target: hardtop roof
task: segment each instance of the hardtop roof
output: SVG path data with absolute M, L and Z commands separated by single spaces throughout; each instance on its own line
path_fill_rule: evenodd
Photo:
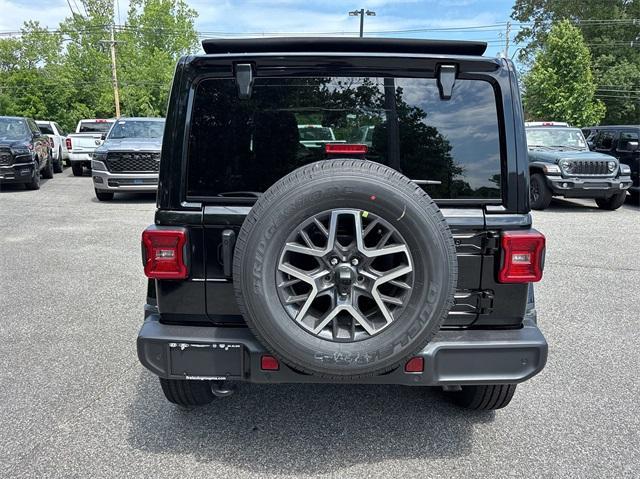
M 413 39 L 379 38 L 327 37 L 271 37 L 269 38 L 211 39 L 206 39 L 201 42 L 206 54 L 273 53 L 389 53 L 405 53 L 428 54 L 483 56 L 487 47 L 487 42 L 469 41 L 434 40 Z

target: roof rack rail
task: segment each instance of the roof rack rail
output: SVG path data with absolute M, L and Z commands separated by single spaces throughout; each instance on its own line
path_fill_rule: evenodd
M 360 53 L 403 53 L 460 55 L 481 56 L 486 50 L 487 42 L 383 38 L 324 37 L 270 37 L 266 38 L 219 39 L 206 39 L 201 42 L 206 54 L 264 53 L 274 52 L 285 53 L 351 52 Z

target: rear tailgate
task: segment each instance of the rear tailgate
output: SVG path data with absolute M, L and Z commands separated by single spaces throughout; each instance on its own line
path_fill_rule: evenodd
M 70 140 L 71 138 L 71 151 L 74 153 L 92 153 L 96 148 L 102 144 L 102 135 L 98 133 L 75 133 L 67 135 Z
M 492 265 L 493 256 L 486 254 L 489 245 L 485 227 L 484 214 L 482 208 L 444 208 L 442 211 L 451 229 L 456 245 L 459 269 L 458 284 L 454 305 L 446 322 L 447 327 L 468 327 L 485 315 L 490 314 L 494 295 L 492 291 L 481 289 L 481 281 L 483 264 Z M 232 257 L 228 252 L 230 246 L 223 243 L 238 232 L 250 207 L 226 207 L 206 206 L 204 210 L 204 246 L 207 253 L 205 260 L 206 307 L 209 319 L 217 324 L 243 324 L 244 321 L 236 305 L 233 290 L 230 261 Z

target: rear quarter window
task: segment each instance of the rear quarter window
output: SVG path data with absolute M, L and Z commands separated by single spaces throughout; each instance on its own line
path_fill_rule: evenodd
M 389 165 L 415 180 L 435 199 L 501 198 L 501 141 L 495 90 L 488 81 L 457 79 L 451 100 L 441 100 L 436 79 L 418 78 L 323 77 L 319 78 L 256 78 L 251 99 L 239 100 L 233 79 L 207 79 L 200 82 L 195 92 L 189 136 L 187 172 L 187 197 L 239 196 L 259 194 L 284 175 L 305 164 L 327 158 L 324 147 L 325 143 L 365 143 L 368 147 L 367 159 Z M 318 133 L 311 139 L 309 125 Z

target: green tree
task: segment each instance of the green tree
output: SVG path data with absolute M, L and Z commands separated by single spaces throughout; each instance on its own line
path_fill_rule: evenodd
M 121 111 L 123 115 L 160 116 L 165 114 L 169 90 L 175 64 L 179 56 L 196 51 L 198 47 L 194 23 L 196 12 L 188 7 L 183 0 L 132 0 L 125 25 L 113 26 L 113 0 L 82 0 L 84 15 L 74 14 L 62 21 L 57 30 L 50 31 L 36 22 L 25 22 L 20 36 L 0 39 L 0 114 L 23 115 L 41 119 L 54 119 L 68 130 L 72 130 L 80 118 L 111 117 L 115 115 L 115 108 L 109 47 L 105 40 L 109 40 L 114 27 L 117 42 L 118 75 L 121 88 Z
M 512 15 L 513 20 L 524 22 L 515 40 L 526 44 L 520 53 L 520 60 L 526 63 L 530 62 L 535 52 L 545 43 L 552 24 L 564 19 L 568 19 L 579 28 L 592 54 L 592 67 L 597 88 L 596 96 L 606 104 L 606 115 L 603 120 L 604 124 L 640 123 L 640 70 L 640 32 L 637 21 L 640 17 L 640 0 L 515 0 Z
M 119 47 L 119 75 L 122 86 L 122 102 L 123 114 L 131 116 L 160 116 L 165 114 L 171 80 L 177 59 L 181 56 L 197 50 L 198 38 L 193 24 L 197 13 L 182 0 L 132 0 L 129 7 L 127 24 L 118 38 L 123 43 Z
M 525 75 L 523 82 L 525 91 L 524 104 L 528 117 L 535 120 L 563 120 L 580 127 L 596 124 L 602 119 L 605 113 L 605 108 L 602 102 L 595 98 L 596 87 L 593 80 L 590 53 L 579 30 L 568 21 L 564 20 L 554 25 L 546 39 L 543 48 L 538 51 L 532 69 Z

